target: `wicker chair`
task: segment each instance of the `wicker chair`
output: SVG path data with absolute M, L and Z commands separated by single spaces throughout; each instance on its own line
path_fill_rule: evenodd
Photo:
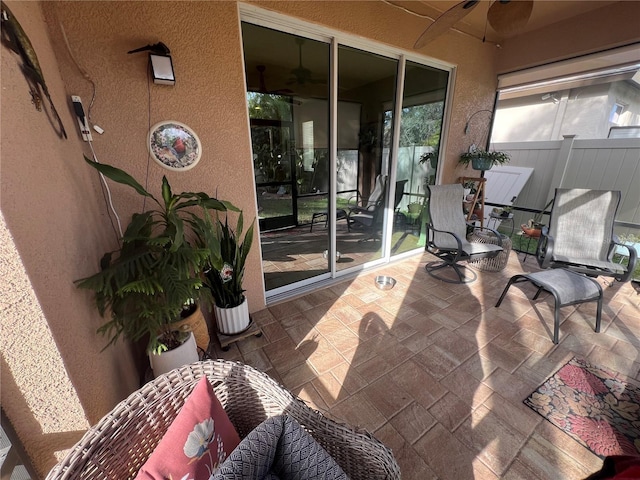
M 133 478 L 152 452 L 200 378 L 206 374 L 218 398 L 241 437 L 245 436 L 262 421 L 271 416 L 286 413 L 293 417 L 330 453 L 351 479 L 400 479 L 400 470 L 390 450 L 367 432 L 357 432 L 347 426 L 334 422 L 308 406 L 264 373 L 241 363 L 222 360 L 212 360 L 192 364 L 176 369 L 151 381 L 122 401 L 96 425 L 89 430 L 60 463 L 51 470 L 46 479 L 121 479 Z

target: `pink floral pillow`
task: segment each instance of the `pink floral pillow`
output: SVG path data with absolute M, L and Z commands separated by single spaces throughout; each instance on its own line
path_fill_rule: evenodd
M 196 386 L 150 457 L 137 474 L 136 479 L 152 480 L 169 479 L 178 480 L 186 478 L 191 479 L 208 479 L 216 472 L 220 465 L 240 442 L 238 435 L 217 398 L 207 378 L 203 377 Z

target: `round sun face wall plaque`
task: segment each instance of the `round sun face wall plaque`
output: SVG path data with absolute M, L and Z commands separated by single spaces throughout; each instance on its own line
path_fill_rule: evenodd
M 185 171 L 191 169 L 197 164 L 201 157 L 202 151 L 200 140 L 193 130 L 183 123 L 175 121 L 163 121 L 153 126 L 149 133 L 149 152 L 153 159 L 163 167 L 175 171 Z

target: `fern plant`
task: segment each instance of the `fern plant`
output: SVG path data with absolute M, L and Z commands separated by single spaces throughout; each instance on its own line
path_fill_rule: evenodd
M 107 347 L 123 337 L 136 342 L 148 336 L 148 352 L 161 353 L 179 344 L 178 333 L 172 330 L 171 324 L 180 319 L 181 313 L 195 302 L 211 304 L 211 292 L 204 286 L 203 269 L 209 266 L 221 268 L 220 244 L 215 232 L 213 212 L 217 222 L 217 212 L 240 211 L 232 204 L 209 196 L 203 192 L 174 194 L 166 177 L 162 178 L 162 197 L 161 202 L 148 192 L 132 176 L 117 168 L 84 158 L 89 164 L 111 180 L 132 187 L 141 195 L 151 200 L 154 207 L 141 213 L 135 213 L 123 236 L 119 251 L 106 253 L 100 262 L 101 268 L 97 274 L 75 281 L 78 287 L 95 291 L 96 305 L 100 314 L 108 319 L 97 331 L 110 338 Z

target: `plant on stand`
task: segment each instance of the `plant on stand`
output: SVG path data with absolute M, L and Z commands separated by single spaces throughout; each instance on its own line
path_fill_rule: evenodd
M 219 333 L 227 335 L 236 334 L 247 329 L 250 325 L 248 303 L 244 294 L 243 281 L 246 259 L 252 244 L 255 220 L 243 236 L 243 215 L 240 211 L 235 229 L 231 228 L 228 223 L 228 213 L 223 221 L 216 218 L 216 237 L 219 243 L 221 261 L 219 265 L 212 264 L 206 271 L 206 284 L 212 294 L 214 302 L 214 312 Z
M 199 360 L 195 343 L 205 350 L 208 346 L 209 338 L 206 324 L 198 305 L 211 303 L 210 290 L 204 287 L 203 271 L 206 266 L 221 263 L 209 211 L 224 212 L 238 209 L 229 203 L 213 198 L 202 192 L 174 194 L 165 175 L 162 180 L 162 199 L 158 200 L 148 192 L 132 176 L 117 168 L 84 158 L 89 164 L 111 180 L 132 187 L 137 193 L 149 199 L 152 207 L 142 212 L 134 214 L 121 240 L 121 247 L 116 252 L 107 252 L 102 258 L 100 272 L 75 282 L 78 287 L 95 291 L 96 305 L 100 314 L 108 320 L 97 331 L 110 338 L 108 345 L 114 344 L 120 337 L 135 341 L 147 339 L 147 349 L 152 367 L 156 375 L 181 364 Z M 188 351 L 177 365 L 164 365 L 178 351 Z M 207 245 L 202 245 L 206 237 Z

